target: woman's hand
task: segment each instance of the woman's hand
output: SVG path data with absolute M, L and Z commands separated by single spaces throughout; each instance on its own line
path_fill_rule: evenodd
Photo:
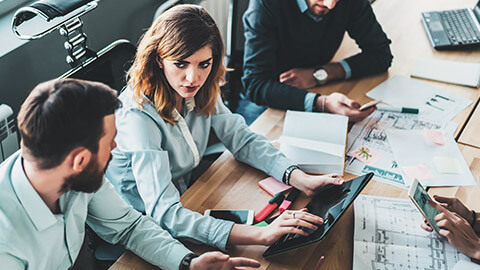
M 309 236 L 307 232 L 297 227 L 309 228 L 307 229 L 315 230 L 319 227 L 315 226 L 323 224 L 323 220 L 322 218 L 307 212 L 306 208 L 297 211 L 287 210 L 284 212 L 270 224 L 264 227 L 259 227 L 262 229 L 261 236 L 263 244 L 268 246 L 272 244 L 281 237 L 287 234 L 297 234 L 305 236 Z
M 305 173 L 299 169 L 296 169 L 291 172 L 290 177 L 290 184 L 300 190 L 304 192 L 307 196 L 311 197 L 315 195 L 319 191 L 323 188 L 329 185 L 333 185 L 338 186 L 342 185 L 344 183 L 344 179 L 340 176 L 335 174 L 323 175 L 309 175 Z
M 437 225 L 440 229 L 439 234 L 445 237 L 450 243 L 453 246 L 466 255 L 472 258 L 480 259 L 480 240 L 468 222 L 458 214 L 450 211 L 437 202 L 430 200 L 429 203 L 440 212 L 435 218 Z

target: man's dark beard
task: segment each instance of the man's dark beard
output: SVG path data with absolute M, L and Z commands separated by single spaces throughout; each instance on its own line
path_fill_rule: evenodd
M 61 191 L 65 192 L 69 190 L 88 193 L 92 193 L 97 191 L 102 186 L 105 170 L 108 165 L 103 169 L 100 169 L 98 163 L 96 156 L 94 156 L 90 161 L 86 168 L 81 172 L 75 175 L 66 178 L 61 190 Z

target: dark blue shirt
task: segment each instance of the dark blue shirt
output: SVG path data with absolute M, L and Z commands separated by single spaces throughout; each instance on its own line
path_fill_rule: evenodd
M 279 74 L 293 68 L 318 68 L 330 62 L 340 46 L 346 31 L 353 38 L 361 49 L 360 53 L 344 59 L 351 69 L 351 77 L 356 78 L 383 72 L 387 70 L 393 58 L 389 47 L 390 41 L 382 29 L 375 16 L 368 0 L 340 0 L 332 11 L 331 9 L 319 23 L 306 14 L 300 11 L 296 0 L 250 0 L 249 6 L 244 16 L 245 39 L 244 68 L 243 82 L 247 97 L 258 104 L 281 109 L 304 110 L 305 96 L 308 92 L 279 82 Z

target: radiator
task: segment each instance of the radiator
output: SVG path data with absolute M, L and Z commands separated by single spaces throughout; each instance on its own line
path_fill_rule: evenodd
M 0 162 L 4 161 L 8 157 L 19 149 L 18 138 L 17 136 L 15 120 L 13 115 L 13 111 L 8 105 L 2 104 L 0 106 Z

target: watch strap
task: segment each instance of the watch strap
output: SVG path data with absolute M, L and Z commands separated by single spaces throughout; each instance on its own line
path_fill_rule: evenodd
M 199 256 L 194 253 L 188 253 L 182 260 L 179 267 L 179 270 L 189 270 L 190 268 L 191 261 L 195 258 Z

